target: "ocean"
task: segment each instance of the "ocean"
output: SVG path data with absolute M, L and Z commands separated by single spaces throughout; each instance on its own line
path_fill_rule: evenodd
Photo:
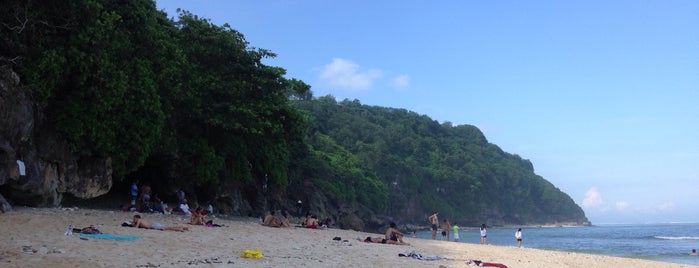
M 689 256 L 692 249 L 699 249 L 699 223 L 670 223 L 666 224 L 613 224 L 584 227 L 522 227 L 523 247 L 549 250 L 566 251 L 602 255 L 626 257 L 687 264 L 699 265 L 699 256 Z M 517 228 L 487 228 L 487 243 L 492 245 L 516 247 L 516 241 L 514 237 Z M 479 228 L 460 228 L 460 242 L 465 243 L 480 244 Z M 417 238 L 431 239 L 431 231 L 417 231 Z M 437 235 L 437 239 L 443 240 L 440 230 Z

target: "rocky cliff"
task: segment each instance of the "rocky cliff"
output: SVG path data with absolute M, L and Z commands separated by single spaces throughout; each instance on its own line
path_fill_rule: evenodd
M 32 101 L 29 94 L 21 87 L 20 78 L 12 69 L 3 65 L 0 69 L 0 194 L 4 195 L 10 203 L 34 206 L 58 206 L 64 194 L 70 194 L 79 198 L 90 198 L 104 194 L 111 188 L 112 184 L 110 159 L 106 157 L 78 157 L 76 153 L 71 150 L 65 140 L 55 134 L 48 125 L 42 124 L 42 111 L 38 110 Z

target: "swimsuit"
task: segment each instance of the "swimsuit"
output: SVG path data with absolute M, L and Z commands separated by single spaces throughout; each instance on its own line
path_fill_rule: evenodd
M 158 223 L 154 223 L 152 227 L 153 227 L 153 229 L 159 230 L 163 230 L 164 228 L 164 226 L 163 225 Z

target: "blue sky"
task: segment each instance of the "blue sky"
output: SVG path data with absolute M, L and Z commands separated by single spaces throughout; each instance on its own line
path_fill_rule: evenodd
M 227 23 L 244 35 L 251 46 L 271 50 L 279 55 L 265 63 L 287 69 L 287 77 L 300 79 L 311 85 L 315 96 L 333 95 L 338 99 L 357 99 L 364 104 L 408 109 L 442 122 L 476 125 L 490 141 L 506 151 L 532 161 L 536 172 L 572 197 L 593 223 L 699 222 L 699 52 L 699 1 L 409 1 L 252 1 L 157 1 L 157 7 L 174 17 L 178 7 L 220 24 Z

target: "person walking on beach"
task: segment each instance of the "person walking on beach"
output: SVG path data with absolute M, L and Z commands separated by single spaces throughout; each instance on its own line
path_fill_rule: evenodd
M 516 231 L 515 236 L 517 243 L 517 247 L 520 248 L 521 248 L 522 238 L 522 231 L 521 233 L 522 229 L 520 228 Z
M 442 235 L 444 239 L 445 237 L 445 241 L 449 241 L 450 239 L 450 232 L 451 227 L 448 221 L 448 220 L 445 219 L 443 222 L 442 231 Z
M 432 231 L 432 239 L 435 240 L 436 240 L 436 236 L 438 228 L 439 221 L 438 220 L 438 211 L 435 211 L 432 215 L 428 217 L 428 220 L 431 225 Z
M 487 234 L 486 225 L 484 224 L 482 224 L 480 228 L 481 244 L 484 244 L 484 246 L 487 242 Z
M 452 228 L 453 229 L 453 233 L 454 241 L 457 242 L 459 241 L 459 229 L 460 229 L 458 225 L 456 224 L 454 224 Z

